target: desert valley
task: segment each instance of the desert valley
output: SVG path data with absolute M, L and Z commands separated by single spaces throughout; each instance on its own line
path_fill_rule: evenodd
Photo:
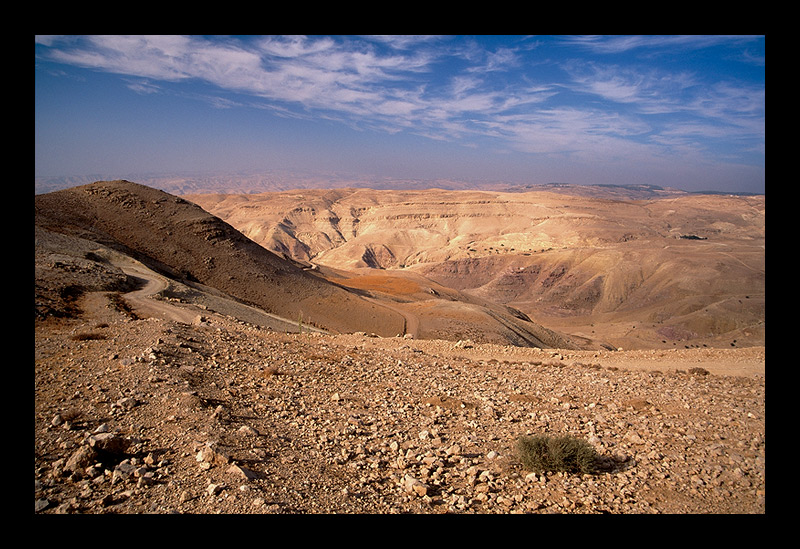
M 35 195 L 35 464 L 37 513 L 616 513 L 765 513 L 765 196 L 695 194 L 650 187 L 582 187 L 559 185 L 491 191 L 314 189 L 245 194 L 173 194 L 128 181 L 103 181 Z M 515 444 L 520 435 L 568 435 L 589 441 L 603 464 L 592 474 L 530 471 L 521 464 Z

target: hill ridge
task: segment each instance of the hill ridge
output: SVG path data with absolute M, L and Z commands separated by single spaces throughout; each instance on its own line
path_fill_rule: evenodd
M 314 322 L 330 330 L 365 328 L 355 314 L 348 320 L 321 310 L 315 303 L 320 299 L 338 300 L 343 305 L 371 313 L 370 324 L 380 335 L 394 335 L 402 326 L 402 316 L 374 304 L 369 304 L 339 287 L 309 273 L 257 245 L 228 224 L 187 200 L 139 184 L 121 181 L 99 182 L 36 197 L 36 223 L 55 231 L 69 231 L 79 236 L 92 238 L 129 253 L 156 270 L 186 282 L 199 282 L 216 288 L 236 298 L 287 318 L 298 318 L 303 313 L 307 322 Z
M 410 324 L 419 326 L 418 337 L 469 338 L 488 342 L 575 348 L 593 344 L 584 339 L 574 339 L 539 326 L 490 303 L 453 294 L 445 301 L 432 294 L 426 295 L 427 305 L 399 303 L 378 292 L 358 292 L 343 279 L 327 278 L 267 250 L 221 219 L 188 200 L 142 185 L 123 180 L 100 182 L 35 196 L 36 224 L 55 232 L 63 232 L 98 242 L 126 253 L 157 271 L 188 284 L 201 283 L 268 312 L 337 333 L 368 332 L 383 336 L 404 335 Z M 438 311 L 442 306 L 451 310 L 459 302 L 457 318 L 443 318 Z M 451 330 L 449 322 L 458 324 L 458 330 Z

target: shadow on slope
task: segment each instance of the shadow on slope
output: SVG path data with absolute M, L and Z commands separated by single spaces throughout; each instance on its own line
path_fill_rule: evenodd
M 334 332 L 366 332 L 388 337 L 410 332 L 418 336 L 455 340 L 467 337 L 476 341 L 530 346 L 579 348 L 587 346 L 587 341 L 568 338 L 530 322 L 513 310 L 453 293 L 442 287 L 435 293 L 412 293 L 401 298 L 402 291 L 381 291 L 361 285 L 351 277 L 325 278 L 322 272 L 312 272 L 263 248 L 223 221 L 183 198 L 128 181 L 95 183 L 35 196 L 35 224 L 45 229 L 95 242 L 128 255 L 157 272 L 185 284 L 202 284 L 269 313 Z
M 404 321 L 402 315 L 378 304 L 369 302 L 338 286 L 305 271 L 259 246 L 222 221 L 182 198 L 127 181 L 95 183 L 35 197 L 35 224 L 46 229 L 94 241 L 127 254 L 163 275 L 188 283 L 200 283 L 214 288 L 236 299 L 287 319 L 302 319 L 306 323 L 334 332 L 368 331 L 383 336 L 392 336 L 401 331 Z

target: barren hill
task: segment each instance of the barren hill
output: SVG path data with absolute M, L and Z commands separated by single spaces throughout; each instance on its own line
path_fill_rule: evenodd
M 288 258 L 325 267 L 389 278 L 405 277 L 410 271 L 462 294 L 513 307 L 540 324 L 574 335 L 612 342 L 616 346 L 639 348 L 698 346 L 762 345 L 764 340 L 765 304 L 765 205 L 763 196 L 696 195 L 678 192 L 639 191 L 628 195 L 647 199 L 624 198 L 623 189 L 593 189 L 589 197 L 565 187 L 553 190 L 509 193 L 482 191 L 378 191 L 366 189 L 309 190 L 245 195 L 191 195 L 187 197 L 232 224 L 256 242 Z
M 147 187 L 124 181 L 98 183 L 36 196 L 36 225 L 54 232 L 76 236 L 122 251 L 162 273 L 185 283 L 200 283 L 217 289 L 233 297 L 283 317 L 341 331 L 369 330 L 382 335 L 394 335 L 403 330 L 404 319 L 399 313 L 367 301 L 296 266 L 253 243 L 227 224 L 186 200 Z
M 415 289 L 402 295 L 383 291 L 382 285 L 366 280 L 351 281 L 348 274 L 313 272 L 265 249 L 226 223 L 185 199 L 127 181 L 101 182 L 36 196 L 36 226 L 57 233 L 62 233 L 93 241 L 126 254 L 168 277 L 188 285 L 203 285 L 288 320 L 337 333 L 367 332 L 385 336 L 409 334 L 425 338 L 465 339 L 530 346 L 576 348 L 593 344 L 584 338 L 570 338 L 536 324 L 517 311 L 443 288 L 439 291 L 424 281 L 406 282 Z

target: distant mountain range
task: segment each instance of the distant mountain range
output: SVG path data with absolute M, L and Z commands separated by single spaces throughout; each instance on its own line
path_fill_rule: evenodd
M 240 230 L 244 235 L 278 255 L 305 264 L 362 275 L 339 283 L 374 290 L 393 289 L 395 299 L 407 299 L 397 291 L 412 287 L 411 274 L 429 280 L 423 284 L 444 297 L 445 288 L 515 309 L 544 326 L 609 342 L 618 347 L 671 347 L 680 341 L 682 345 L 758 344 L 763 339 L 764 249 L 765 196 L 699 195 L 652 186 L 585 186 L 554 184 L 507 192 L 494 191 L 311 189 L 245 195 L 217 193 L 183 197 Z
M 470 182 L 447 179 L 412 179 L 372 178 L 340 173 L 320 174 L 272 171 L 260 173 L 238 173 L 217 175 L 177 173 L 173 174 L 125 174 L 124 178 L 176 195 L 219 193 L 236 194 L 250 194 L 302 189 L 365 188 L 380 190 L 422 190 L 435 188 L 447 190 L 486 190 L 506 192 L 528 192 L 534 190 L 544 190 L 582 196 L 615 199 L 648 199 L 680 195 L 688 193 L 751 196 L 755 193 L 712 191 L 689 191 L 644 184 L 580 184 L 556 182 L 541 184 L 521 185 L 502 181 L 483 183 Z M 35 194 L 42 194 L 100 181 L 117 179 L 118 175 L 100 174 L 81 176 L 45 177 L 35 177 Z
M 275 192 L 298 189 L 367 188 L 375 189 L 420 190 L 434 188 L 453 190 L 482 188 L 488 190 L 507 190 L 512 184 L 501 182 L 478 185 L 474 183 L 442 179 L 409 179 L 371 178 L 349 174 L 333 173 L 322 174 L 297 172 L 272 171 L 259 173 L 241 173 L 210 175 L 206 174 L 124 174 L 124 179 L 138 182 L 149 187 L 176 195 L 217 193 L 240 194 L 252 194 L 264 192 Z M 35 194 L 42 194 L 95 182 L 119 179 L 108 174 L 93 174 L 88 176 L 40 177 L 35 178 Z

